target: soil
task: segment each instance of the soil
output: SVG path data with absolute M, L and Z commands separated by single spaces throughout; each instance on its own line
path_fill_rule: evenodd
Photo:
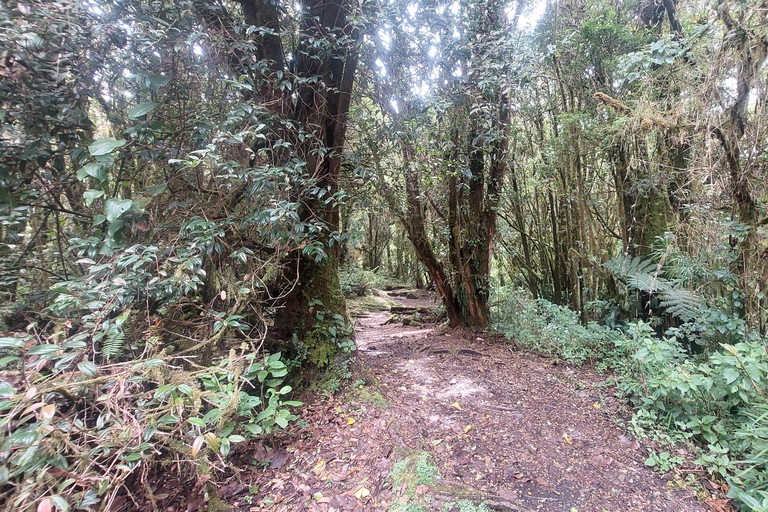
M 727 501 L 704 495 L 702 487 L 718 487 L 694 469 L 660 474 L 645 465 L 650 447 L 631 437 L 623 426 L 631 414 L 602 377 L 589 369 L 572 367 L 558 360 L 520 351 L 506 340 L 428 325 L 407 326 L 392 322 L 390 311 L 360 313 L 356 341 L 362 370 L 353 384 L 338 394 L 314 396 L 312 403 L 302 409 L 300 421 L 272 449 L 265 444 L 242 445 L 233 465 L 242 468 L 216 489 L 219 498 L 234 511 L 254 511 L 427 510 L 459 510 L 458 501 L 485 503 L 489 509 L 523 511 L 682 511 L 727 510 Z M 426 451 L 440 476 L 415 487 L 391 477 L 393 464 Z M 169 490 L 161 487 L 156 491 L 176 504 L 162 510 L 196 510 L 205 501 L 201 492 L 180 492 L 178 485 L 168 481 Z M 390 297 L 402 305 L 425 308 L 437 305 L 428 292 Z

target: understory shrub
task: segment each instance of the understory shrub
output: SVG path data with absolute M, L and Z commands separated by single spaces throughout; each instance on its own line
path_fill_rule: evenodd
M 343 295 L 348 298 L 361 297 L 370 294 L 373 288 L 379 287 L 381 280 L 374 270 L 361 268 L 355 265 L 345 265 L 339 269 L 339 277 Z
M 620 389 L 639 409 L 632 421 L 638 430 L 651 432 L 662 429 L 676 440 L 690 440 L 702 449 L 697 461 L 712 473 L 726 479 L 732 486 L 729 495 L 751 510 L 768 510 L 768 349 L 764 341 L 747 341 L 733 345 L 723 344 L 721 351 L 713 352 L 704 361 L 696 361 L 683 350 L 679 341 L 672 337 L 658 337 L 652 328 L 644 322 L 628 324 L 627 338 L 616 343 L 631 359 L 619 382 Z
M 289 409 L 302 404 L 286 399 L 293 389 L 282 382 L 289 372 L 279 353 L 257 357 L 245 346 L 230 351 L 229 356 L 209 366 L 185 365 L 185 355 L 172 356 L 162 351 L 149 351 L 144 358 L 98 366 L 85 357 L 87 350 L 84 342 L 70 339 L 59 342 L 34 335 L 17 335 L 0 338 L 0 351 L 3 365 L 15 364 L 22 373 L 21 378 L 0 381 L 0 502 L 7 511 L 32 509 L 39 499 L 63 511 L 111 502 L 126 484 L 142 479 L 153 466 L 172 460 L 191 474 L 208 475 L 224 465 L 233 445 L 252 437 L 269 435 L 298 418 Z
M 497 309 L 498 313 L 495 323 L 499 331 L 508 339 L 513 340 L 522 346 L 547 355 L 555 355 L 575 364 L 582 364 L 588 361 L 606 367 L 609 359 L 614 353 L 614 341 L 620 337 L 620 333 L 590 321 L 586 326 L 581 324 L 577 314 L 566 307 L 554 304 L 544 299 L 533 299 L 527 291 L 504 289 L 499 294 L 503 298 Z

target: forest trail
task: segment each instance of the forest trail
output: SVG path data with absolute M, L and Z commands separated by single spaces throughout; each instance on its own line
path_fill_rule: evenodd
M 690 488 L 676 484 L 674 472 L 665 478 L 644 465 L 648 451 L 617 424 L 627 413 L 609 389 L 600 388 L 601 378 L 588 370 L 570 367 L 557 360 L 511 350 L 510 345 L 481 336 L 440 331 L 433 326 L 408 327 L 386 323 L 389 311 L 368 313 L 359 318 L 357 340 L 364 377 L 369 381 L 331 397 L 322 397 L 304 409 L 300 423 L 286 439 L 290 444 L 275 451 L 259 445 L 250 455 L 264 465 L 239 483 L 221 488 L 219 494 L 234 510 L 315 511 L 356 510 L 460 510 L 450 505 L 462 500 L 486 503 L 489 509 L 521 511 L 695 511 L 712 509 L 698 502 Z M 403 305 L 424 306 L 424 295 L 417 299 L 396 298 Z M 464 501 L 462 510 L 474 510 Z

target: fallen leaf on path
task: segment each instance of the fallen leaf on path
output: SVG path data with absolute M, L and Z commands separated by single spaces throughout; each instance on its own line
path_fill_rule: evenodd
M 598 455 L 590 458 L 590 462 L 593 466 L 598 467 L 604 467 L 608 466 L 612 464 L 614 460 L 612 458 L 602 455 Z
M 451 404 L 451 407 L 453 407 L 460 411 L 462 410 L 461 406 L 457 403 L 459 402 L 455 402 Z
M 472 430 L 473 426 L 472 425 L 468 425 L 464 427 L 464 432 L 467 433 L 471 430 Z
M 349 419 L 348 417 L 347 423 L 348 425 L 352 425 L 355 424 L 356 420 L 354 418 L 350 417 Z
M 325 461 L 321 459 L 318 462 L 312 470 L 312 472 L 319 476 L 324 470 L 326 465 Z
M 566 433 L 563 433 L 563 436 L 562 436 L 567 444 L 572 444 L 573 442 L 572 438 Z
M 362 487 L 354 493 L 355 498 L 362 500 L 363 499 L 369 496 L 370 496 L 370 492 L 367 488 L 363 487 Z
M 505 489 L 501 489 L 498 493 L 499 496 L 507 500 L 514 501 L 518 499 L 518 494 L 514 491 Z
M 276 452 L 274 456 L 270 462 L 269 469 L 279 469 L 283 467 L 286 463 L 290 457 L 290 455 L 285 449 L 281 448 Z
M 592 404 L 593 408 L 597 409 L 601 409 L 601 404 L 598 402 L 596 402 Z

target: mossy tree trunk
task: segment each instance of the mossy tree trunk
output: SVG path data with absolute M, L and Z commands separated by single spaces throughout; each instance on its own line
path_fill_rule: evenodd
M 304 0 L 302 29 L 306 38 L 296 57 L 296 74 L 307 81 L 298 89 L 293 118 L 299 127 L 311 135 L 296 140 L 297 154 L 306 163 L 304 174 L 313 184 L 302 194 L 299 214 L 302 221 L 317 228 L 312 241 L 315 251 L 303 251 L 298 257 L 296 282 L 277 321 L 282 332 L 294 335 L 298 343 L 305 348 L 308 363 L 321 368 L 332 363 L 350 336 L 346 307 L 338 276 L 340 215 L 339 182 L 351 95 L 357 64 L 356 43 L 359 31 L 347 22 L 351 12 L 351 2 L 347 0 Z M 311 42 L 328 39 L 333 41 L 330 50 Z

